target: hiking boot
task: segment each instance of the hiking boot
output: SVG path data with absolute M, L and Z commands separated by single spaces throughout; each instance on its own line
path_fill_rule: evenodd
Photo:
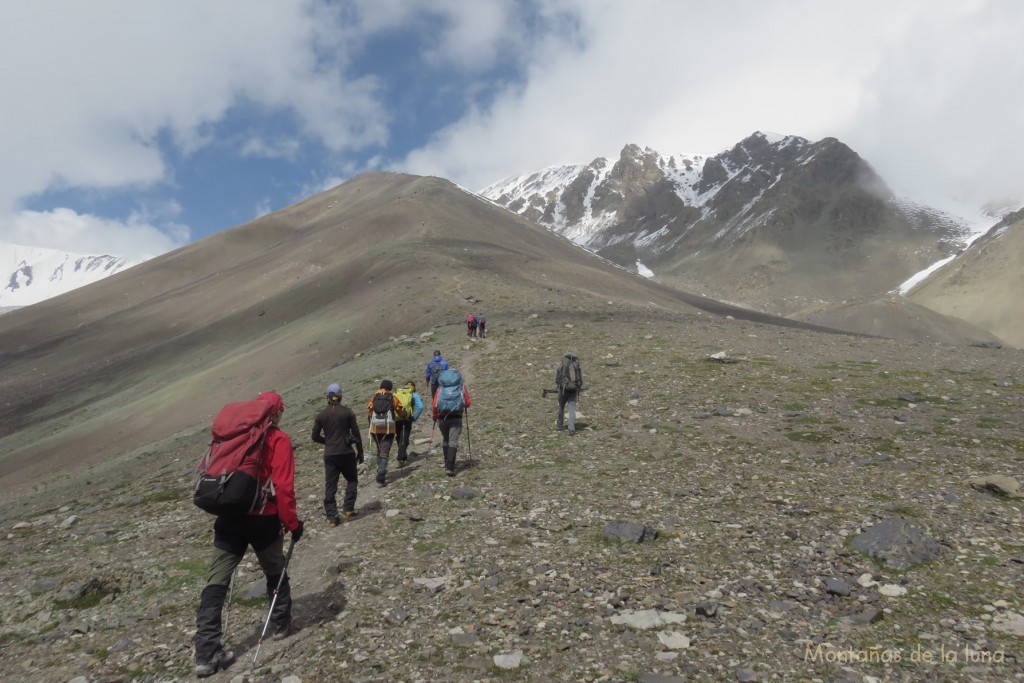
M 209 661 L 203 662 L 196 661 L 193 672 L 196 677 L 201 678 L 210 676 L 221 670 L 225 669 L 235 662 L 235 656 L 233 652 L 226 652 L 220 648 L 211 658 Z
M 399 467 L 405 467 L 405 466 L 407 462 L 408 458 L 399 458 L 398 461 Z
M 446 475 L 449 477 L 454 477 L 456 473 L 455 474 L 455 470 L 452 468 L 446 468 Z
M 384 475 L 377 475 L 376 480 L 376 482 L 380 488 L 386 487 L 387 484 L 386 479 Z
M 342 514 L 342 521 L 348 521 L 355 517 L 359 513 L 353 510 L 351 511 L 344 511 Z
M 291 629 L 291 620 L 289 619 L 287 623 L 282 625 L 275 625 L 271 634 L 271 639 L 277 641 L 285 639 L 290 635 Z
M 341 518 L 336 516 L 328 518 L 329 526 L 333 528 L 339 526 L 342 522 Z
M 576 431 L 574 428 L 570 428 L 568 431 L 569 435 L 575 435 Z

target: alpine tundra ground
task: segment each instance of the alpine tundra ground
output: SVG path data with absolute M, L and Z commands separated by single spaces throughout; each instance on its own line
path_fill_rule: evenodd
M 296 444 L 299 511 L 308 529 L 291 562 L 297 632 L 286 641 L 264 644 L 255 670 L 249 665 L 266 610 L 261 575 L 251 554 L 240 569 L 225 638 L 240 660 L 214 681 L 1024 681 L 1024 599 L 1019 592 L 1024 561 L 1023 500 L 971 487 L 968 480 L 985 475 L 1024 476 L 1023 353 L 1009 349 L 945 346 L 817 333 L 701 315 L 637 314 L 611 308 L 601 313 L 489 314 L 489 338 L 470 342 L 457 324 L 394 340 L 328 372 L 281 388 L 288 406 L 282 425 Z M 0 661 L 5 681 L 188 681 L 196 606 L 210 548 L 212 519 L 190 504 L 191 475 L 208 437 L 204 423 L 107 465 L 21 489 L 2 506 Z M 455 479 L 446 478 L 425 416 L 414 433 L 416 456 L 381 489 L 363 477 L 356 520 L 333 530 L 323 520 L 321 451 L 308 437 L 327 382 L 341 382 L 346 403 L 361 412 L 380 379 L 419 379 L 434 347 L 464 370 L 473 402 Z M 887 518 L 920 530 L 935 558 L 898 570 L 855 549 L 853 539 Z M 556 398 L 540 394 L 553 386 L 554 365 L 568 349 L 581 356 L 586 384 L 576 436 L 554 431 Z M 647 527 L 641 542 L 618 540 L 609 533 L 617 521 Z

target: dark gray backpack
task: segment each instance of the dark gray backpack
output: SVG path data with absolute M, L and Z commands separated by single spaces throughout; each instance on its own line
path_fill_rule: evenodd
M 566 393 L 575 393 L 580 390 L 582 383 L 582 375 L 580 365 L 578 360 L 573 360 L 565 364 L 563 371 L 563 383 L 562 390 Z

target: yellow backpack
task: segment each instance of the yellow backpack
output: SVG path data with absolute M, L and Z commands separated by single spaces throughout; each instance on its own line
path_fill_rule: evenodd
M 396 419 L 401 420 L 411 420 L 413 415 L 413 407 L 412 390 L 407 387 L 403 387 L 394 392 L 394 396 L 398 399 L 400 406 Z

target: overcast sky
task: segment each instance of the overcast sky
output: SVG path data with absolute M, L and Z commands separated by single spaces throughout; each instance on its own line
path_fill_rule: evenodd
M 386 169 L 447 177 L 472 190 L 543 167 L 615 155 L 632 142 L 665 153 L 717 153 L 757 130 L 810 138 L 838 137 L 871 163 L 894 188 L 935 204 L 976 206 L 999 198 L 1024 198 L 1024 2 L 1017 0 L 717 0 L 369 0 L 284 2 L 277 0 L 91 0 L 87 2 L 37 0 L 0 5 L 0 241 L 89 253 L 154 255 L 286 206 L 365 170 Z

